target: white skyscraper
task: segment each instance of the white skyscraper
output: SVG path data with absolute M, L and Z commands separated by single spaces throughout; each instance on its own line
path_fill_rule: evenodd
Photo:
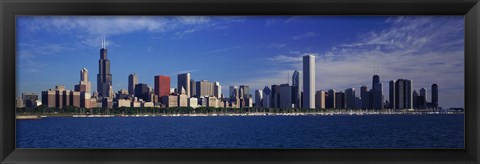
M 307 55 L 303 56 L 303 108 L 309 109 L 314 108 L 315 108 L 315 56 L 311 55 Z

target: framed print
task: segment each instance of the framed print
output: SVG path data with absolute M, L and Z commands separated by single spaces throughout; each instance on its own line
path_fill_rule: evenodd
M 71 0 L 64 2 L 38 2 L 8 1 L 2 3 L 2 84 L 1 102 L 2 110 L 1 156 L 4 163 L 76 162 L 81 163 L 123 162 L 132 163 L 165 162 L 193 163 L 200 162 L 383 162 L 430 162 L 477 163 L 479 155 L 478 146 L 478 24 L 478 1 L 407 2 L 399 1 L 377 2 L 284 1 L 268 2 L 179 1 L 175 2 L 157 1 L 131 2 L 125 1 L 85 2 Z

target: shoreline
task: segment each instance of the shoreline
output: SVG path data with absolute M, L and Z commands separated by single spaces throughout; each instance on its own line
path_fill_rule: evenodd
M 143 114 L 121 115 L 114 115 L 96 114 L 97 115 L 68 114 L 17 114 L 15 118 L 19 120 L 40 119 L 50 117 L 59 117 L 82 118 L 99 118 L 122 117 L 132 117 L 136 118 L 149 117 L 201 117 L 224 116 L 230 116 L 234 117 L 245 116 L 356 116 L 379 115 L 443 115 L 460 114 L 464 114 L 464 112 L 340 112 L 336 113 L 332 112 L 330 113 L 226 113 L 190 114 Z

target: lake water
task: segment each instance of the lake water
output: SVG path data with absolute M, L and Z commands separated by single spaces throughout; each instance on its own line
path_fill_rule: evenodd
M 373 115 L 353 116 L 345 115 L 323 116 L 243 116 L 171 117 L 148 117 L 76 118 L 67 117 L 59 118 L 46 118 L 38 120 L 17 120 L 16 148 L 464 148 L 464 114 L 452 114 L 450 115 Z

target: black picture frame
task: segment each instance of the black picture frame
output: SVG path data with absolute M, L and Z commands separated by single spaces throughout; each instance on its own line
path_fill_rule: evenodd
M 214 163 L 336 163 L 462 163 L 479 163 L 480 154 L 479 107 L 479 86 L 480 14 L 480 5 L 477 0 L 154 0 L 102 0 L 0 0 L 0 20 L 1 24 L 0 35 L 1 40 L 0 71 L 0 163 Z M 15 142 L 15 74 L 15 18 L 19 15 L 465 15 L 465 149 L 291 149 L 15 149 Z

